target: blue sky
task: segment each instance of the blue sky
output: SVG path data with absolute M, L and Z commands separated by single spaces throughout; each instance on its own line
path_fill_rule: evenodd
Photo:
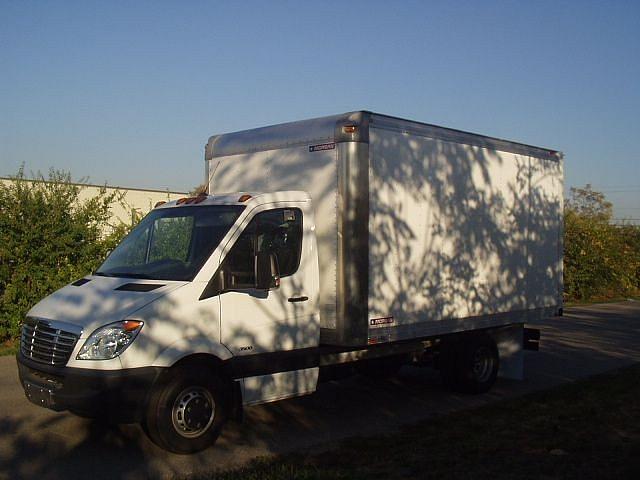
M 163 2 L 40 2 L 0 1 L 0 176 L 14 174 L 23 162 L 28 172 L 55 168 L 69 170 L 75 178 L 88 177 L 91 182 L 148 188 L 190 189 L 203 180 L 203 145 L 211 134 L 348 111 L 366 109 L 565 151 L 565 176 L 567 187 L 591 183 L 616 204 L 616 217 L 640 218 L 640 2 L 541 1 L 537 2 L 374 1 L 270 2 Z

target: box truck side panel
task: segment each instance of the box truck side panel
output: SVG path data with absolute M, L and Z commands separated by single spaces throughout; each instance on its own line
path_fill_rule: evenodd
M 210 193 L 214 194 L 232 191 L 267 192 L 290 190 L 305 190 L 311 195 L 315 209 L 316 232 L 318 247 L 320 278 L 320 298 L 321 328 L 335 329 L 336 323 L 336 269 L 337 247 L 336 207 L 337 183 L 337 149 L 333 143 L 333 148 L 312 150 L 308 145 L 218 157 L 209 160 L 210 182 Z
M 511 314 L 557 304 L 557 292 L 559 260 L 557 247 L 560 209 L 557 162 L 539 160 L 528 155 L 413 134 L 398 129 L 370 128 L 369 229 L 369 339 L 379 342 L 526 320 Z
M 527 231 L 528 237 L 527 254 L 531 267 L 528 271 L 527 284 L 527 300 L 529 309 L 540 307 L 558 306 L 562 305 L 562 222 L 563 202 L 562 161 L 552 161 L 530 157 L 529 200 L 529 223 Z

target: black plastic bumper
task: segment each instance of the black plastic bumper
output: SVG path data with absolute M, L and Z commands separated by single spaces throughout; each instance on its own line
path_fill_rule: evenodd
M 18 352 L 17 359 L 20 380 L 28 399 L 37 405 L 59 411 L 68 410 L 79 415 L 97 418 L 103 418 L 122 423 L 135 422 L 143 419 L 148 395 L 154 383 L 165 368 L 151 367 L 105 371 L 43 365 L 28 359 Z

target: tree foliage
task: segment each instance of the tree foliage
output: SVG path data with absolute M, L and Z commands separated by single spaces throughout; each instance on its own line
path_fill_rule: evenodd
M 564 279 L 565 297 L 569 300 L 587 300 L 637 294 L 640 288 L 640 228 L 632 225 L 617 226 L 611 224 L 613 208 L 602 193 L 593 190 L 589 184 L 583 188 L 571 188 L 571 197 L 566 203 L 564 218 Z
M 119 192 L 108 193 L 104 187 L 95 197 L 82 201 L 78 198 L 83 186 L 71 183 L 70 173 L 50 170 L 47 180 L 39 173 L 35 180 L 27 180 L 21 168 L 11 183 L 0 183 L 0 341 L 17 337 L 22 320 L 30 307 L 48 294 L 95 269 L 131 227 L 124 224 L 109 225 L 110 207 L 116 202 L 122 202 L 123 194 Z M 587 185 L 583 188 L 571 189 L 571 196 L 566 203 L 564 215 L 564 274 L 565 296 L 566 300 L 582 300 L 636 294 L 640 291 L 640 227 L 631 225 L 616 226 L 611 224 L 612 205 L 604 196 Z M 181 237 L 188 228 L 175 228 L 175 236 L 165 235 L 171 245 L 179 249 L 184 243 Z M 176 251 L 176 258 L 180 258 L 181 252 Z
M 109 225 L 110 207 L 114 202 L 122 201 L 122 192 L 107 193 L 104 187 L 99 194 L 85 201 L 80 201 L 79 195 L 83 187 L 72 183 L 70 173 L 51 170 L 46 181 L 42 174 L 37 174 L 36 180 L 26 180 L 22 167 L 12 182 L 0 183 L 0 341 L 18 336 L 22 320 L 30 307 L 43 297 L 70 282 L 87 274 L 97 267 L 108 251 L 115 246 L 130 227 L 123 224 Z
M 205 194 L 208 192 L 208 188 L 206 183 L 203 183 L 196 186 L 190 191 L 190 195 L 195 196 L 196 196 L 203 193 Z

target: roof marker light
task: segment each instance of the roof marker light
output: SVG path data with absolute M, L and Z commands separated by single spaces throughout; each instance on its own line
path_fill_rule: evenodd
M 238 202 L 245 202 L 253 197 L 249 194 L 244 194 L 239 197 Z
M 208 195 L 206 193 L 202 192 L 195 197 L 195 198 L 193 203 L 197 204 L 202 202 L 202 201 L 206 200 Z
M 347 125 L 342 127 L 343 133 L 356 133 L 358 129 L 359 128 L 355 125 Z
M 167 202 L 165 201 L 158 201 L 154 206 L 154 208 L 156 208 L 160 206 L 165 204 Z

